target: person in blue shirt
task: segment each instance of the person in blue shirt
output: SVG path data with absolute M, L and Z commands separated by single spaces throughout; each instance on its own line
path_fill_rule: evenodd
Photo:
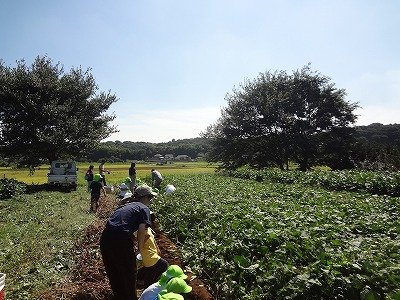
M 137 300 L 136 287 L 136 272 L 137 268 L 136 263 L 136 256 L 134 246 L 135 242 L 133 233 L 137 231 L 137 247 L 142 253 L 147 229 L 151 224 L 150 210 L 149 207 L 151 200 L 157 195 L 148 185 L 140 185 L 135 191 L 134 202 L 130 202 L 117 208 L 109 218 L 103 231 L 100 240 L 100 249 L 107 276 L 108 276 L 115 299 L 126 300 Z

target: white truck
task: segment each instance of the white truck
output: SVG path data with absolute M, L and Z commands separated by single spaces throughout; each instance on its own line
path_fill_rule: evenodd
M 77 185 L 77 172 L 78 168 L 76 166 L 76 161 L 58 160 L 52 162 L 50 167 L 50 171 L 47 175 L 48 179 L 48 185 L 69 188 L 76 191 Z

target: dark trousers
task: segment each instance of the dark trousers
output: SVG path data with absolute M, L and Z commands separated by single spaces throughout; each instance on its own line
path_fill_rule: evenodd
M 138 279 L 143 280 L 144 282 L 144 286 L 143 288 L 145 289 L 152 284 L 156 282 L 160 279 L 161 274 L 166 271 L 169 265 L 167 261 L 162 258 L 160 258 L 157 262 L 157 263 L 150 267 L 143 267 L 138 270 L 138 274 L 137 275 Z
M 100 248 L 104 265 L 115 299 L 120 300 L 137 300 L 136 287 L 136 259 L 134 251 L 134 243 L 132 234 L 115 232 L 108 232 L 105 230 L 102 234 L 100 241 Z
M 158 179 L 157 177 L 154 181 L 154 187 L 158 189 L 159 189 L 162 181 L 162 179 Z

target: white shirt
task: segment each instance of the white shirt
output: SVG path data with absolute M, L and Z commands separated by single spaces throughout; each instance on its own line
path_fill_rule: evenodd
M 165 193 L 166 194 L 171 194 L 171 193 L 175 192 L 176 188 L 171 184 L 169 184 L 166 186 Z
M 143 291 L 139 299 L 140 300 L 157 300 L 159 292 L 166 288 L 162 286 L 157 282 L 151 285 Z

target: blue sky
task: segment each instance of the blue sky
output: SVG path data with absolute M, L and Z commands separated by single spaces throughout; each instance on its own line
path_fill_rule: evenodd
M 161 0 L 115 0 L 111 1 L 91 0 L 52 1 L 48 0 L 1 0 L 0 5 L 0 57 L 6 65 L 15 66 L 15 62 L 23 58 L 30 64 L 37 55 L 47 55 L 55 62 L 61 62 L 66 70 L 75 67 L 91 68 L 100 91 L 112 91 L 119 99 L 108 112 L 116 114 L 115 124 L 120 131 L 107 140 L 159 142 L 196 137 L 220 116 L 220 109 L 226 106 L 225 95 L 247 78 L 254 79 L 260 72 L 280 70 L 292 71 L 310 63 L 312 68 L 331 78 L 337 87 L 347 90 L 347 100 L 358 103 L 362 108 L 356 111 L 359 116 L 358 125 L 366 125 L 376 122 L 387 124 L 400 122 L 400 34 L 399 1 L 341 0 L 336 1 L 310 0 L 242 0 L 205 0 L 201 1 Z

